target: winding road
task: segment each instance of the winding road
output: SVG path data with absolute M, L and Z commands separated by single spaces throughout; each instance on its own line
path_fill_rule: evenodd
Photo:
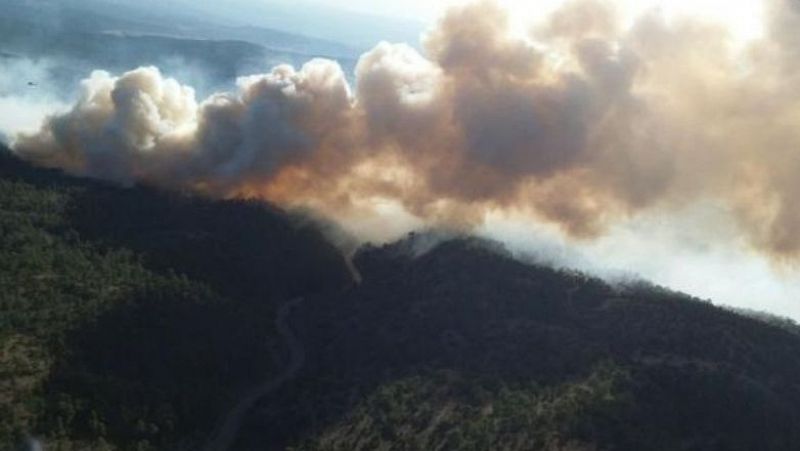
M 276 329 L 289 348 L 291 355 L 290 360 L 285 369 L 278 375 L 265 381 L 246 392 L 237 403 L 225 416 L 221 418 L 211 438 L 204 447 L 204 451 L 226 451 L 234 444 L 245 416 L 258 400 L 274 391 L 288 381 L 294 378 L 305 363 L 305 351 L 301 342 L 291 329 L 288 320 L 292 309 L 303 302 L 303 298 L 297 298 L 283 304 L 278 310 L 275 321 Z

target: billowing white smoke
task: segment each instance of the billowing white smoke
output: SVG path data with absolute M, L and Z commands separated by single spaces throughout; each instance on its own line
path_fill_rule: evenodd
M 378 211 L 398 211 L 412 219 L 469 227 L 480 223 L 490 212 L 507 211 L 554 223 L 572 237 L 597 237 L 619 220 L 648 211 L 670 211 L 702 200 L 720 203 L 733 212 L 750 244 L 782 260 L 800 256 L 800 187 L 796 175 L 800 165 L 800 95 L 798 68 L 800 13 L 786 0 L 771 0 L 767 37 L 741 52 L 734 50 L 723 28 L 687 20 L 668 23 L 656 14 L 644 16 L 630 27 L 622 27 L 612 9 L 600 2 L 584 0 L 567 4 L 526 39 L 510 34 L 506 13 L 487 1 L 451 10 L 425 38 L 425 55 L 407 46 L 382 43 L 360 58 L 354 92 L 336 62 L 315 59 L 298 70 L 282 65 L 265 74 L 239 79 L 237 92 L 220 93 L 198 102 L 192 89 L 162 76 L 156 68 L 142 68 L 116 77 L 97 71 L 83 83 L 83 95 L 69 112 L 49 118 L 38 133 L 16 136 L 15 151 L 32 160 L 78 173 L 130 183 L 136 181 L 200 191 L 217 196 L 259 196 L 282 204 L 311 206 L 344 221 L 356 221 Z

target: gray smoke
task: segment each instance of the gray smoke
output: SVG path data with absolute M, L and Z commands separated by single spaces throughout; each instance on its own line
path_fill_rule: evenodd
M 197 99 L 194 91 L 150 66 L 115 76 L 99 71 L 83 82 L 81 98 L 65 113 L 51 116 L 38 132 L 15 136 L 14 150 L 30 160 L 76 173 L 128 183 L 139 182 L 198 191 L 220 197 L 260 197 L 283 205 L 312 207 L 347 224 L 368 223 L 371 216 L 391 213 L 398 223 L 444 225 L 455 229 L 476 227 L 493 211 L 513 212 L 558 226 L 568 236 L 578 239 L 600 237 L 613 225 L 638 215 L 675 211 L 699 201 L 715 201 L 731 211 L 746 242 L 780 262 L 793 262 L 800 253 L 800 187 L 796 175 L 800 167 L 800 100 L 798 78 L 800 11 L 787 0 L 770 0 L 766 37 L 742 50 L 733 47 L 724 28 L 688 19 L 669 23 L 655 12 L 641 17 L 630 27 L 622 27 L 614 11 L 600 1 L 580 0 L 567 4 L 527 38 L 511 34 L 506 12 L 487 1 L 452 9 L 426 36 L 422 54 L 409 46 L 381 43 L 360 58 L 352 90 L 337 62 L 315 59 L 299 69 L 280 65 L 268 73 L 239 79 L 237 90 Z

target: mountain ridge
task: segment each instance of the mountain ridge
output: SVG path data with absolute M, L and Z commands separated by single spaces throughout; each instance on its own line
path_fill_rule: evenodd
M 280 305 L 298 295 L 305 300 L 292 310 L 292 327 L 304 348 L 305 362 L 279 389 L 262 395 L 248 407 L 231 449 L 356 450 L 360 449 L 725 450 L 791 450 L 800 439 L 800 336 L 788 325 L 749 318 L 698 299 L 645 283 L 613 285 L 587 275 L 519 261 L 496 243 L 471 237 L 417 233 L 391 244 L 362 246 L 352 258 L 362 280 L 355 284 L 346 260 L 314 223 L 260 202 L 217 201 L 140 186 L 125 188 L 30 166 L 0 148 L 0 365 L 6 382 L 0 384 L 0 443 L 22 442 L 31 433 L 49 449 L 198 449 L 217 420 L 249 389 L 283 371 L 292 357 L 273 323 Z

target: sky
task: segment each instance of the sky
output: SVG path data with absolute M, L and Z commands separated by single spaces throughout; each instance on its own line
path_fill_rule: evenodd
M 619 10 L 630 19 L 648 10 L 658 10 L 670 17 L 690 16 L 695 18 L 702 17 L 711 21 L 723 23 L 734 31 L 738 39 L 750 40 L 762 35 L 763 1 L 693 0 L 618 0 L 614 3 Z M 377 2 L 366 0 L 350 0 L 347 4 L 347 8 L 359 12 L 394 17 L 400 17 L 419 20 L 429 24 L 438 19 L 447 8 L 455 5 L 464 4 L 466 0 L 385 0 Z M 563 0 L 499 0 L 501 4 L 512 13 L 518 28 L 524 29 L 564 3 Z M 335 0 L 317 0 L 332 7 L 342 7 L 342 2 Z

